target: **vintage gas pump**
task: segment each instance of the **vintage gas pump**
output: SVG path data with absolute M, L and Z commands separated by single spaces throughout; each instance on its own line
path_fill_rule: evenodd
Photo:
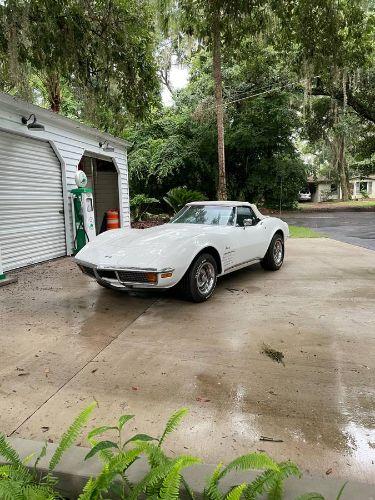
M 71 190 L 73 197 L 73 213 L 75 234 L 74 245 L 74 255 L 78 252 L 90 241 L 96 236 L 94 213 L 93 197 L 92 190 L 86 187 L 87 185 L 87 177 L 83 171 L 78 170 L 75 176 L 75 181 L 78 188 Z

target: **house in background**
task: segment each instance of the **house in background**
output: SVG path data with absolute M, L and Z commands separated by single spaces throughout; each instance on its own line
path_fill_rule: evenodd
M 74 231 L 72 219 L 72 201 L 70 190 L 76 187 L 74 178 L 78 168 L 84 170 L 89 180 L 89 186 L 93 188 L 96 230 L 100 231 L 105 211 L 109 209 L 119 209 L 120 223 L 123 227 L 130 225 L 127 155 L 128 142 L 97 130 L 6 94 L 0 92 L 0 253 L 2 261 L 1 273 L 14 269 L 73 253 Z
M 312 202 L 320 202 L 343 199 L 340 186 L 331 180 L 324 178 L 314 178 L 311 176 L 308 180 L 308 184 L 312 197 Z M 350 191 L 352 199 L 375 198 L 375 174 L 372 174 L 366 177 L 354 177 L 350 179 Z

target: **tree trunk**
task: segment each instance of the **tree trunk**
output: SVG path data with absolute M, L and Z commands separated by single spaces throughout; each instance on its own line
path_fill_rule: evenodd
M 348 171 L 346 167 L 345 150 L 345 138 L 341 135 L 338 140 L 337 168 L 339 176 L 342 196 L 342 201 L 348 201 L 350 198 L 349 182 L 348 175 Z
M 215 88 L 215 98 L 217 123 L 218 145 L 218 183 L 217 194 L 218 200 L 227 200 L 227 195 L 225 161 L 224 136 L 223 96 L 222 93 L 222 79 L 221 56 L 221 44 L 220 21 L 220 11 L 218 6 L 214 13 L 212 29 L 213 29 L 213 69 Z
M 55 73 L 51 73 L 47 75 L 47 80 L 46 85 L 48 92 L 48 96 L 50 108 L 53 112 L 59 113 L 61 108 L 61 93 L 60 80 L 59 76 Z

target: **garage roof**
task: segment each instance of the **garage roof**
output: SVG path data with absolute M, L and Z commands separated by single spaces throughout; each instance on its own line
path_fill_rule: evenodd
M 34 114 L 37 116 L 38 121 L 44 124 L 47 123 L 58 125 L 64 128 L 76 131 L 79 130 L 91 136 L 95 136 L 97 140 L 108 141 L 112 143 L 125 148 L 129 147 L 132 144 L 124 139 L 116 137 L 92 127 L 83 124 L 74 119 L 67 118 L 48 109 L 43 108 L 27 102 L 23 100 L 5 93 L 0 93 L 0 105 L 19 112 L 20 116 Z

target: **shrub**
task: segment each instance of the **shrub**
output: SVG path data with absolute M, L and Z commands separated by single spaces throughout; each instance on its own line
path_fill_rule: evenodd
M 141 194 L 137 194 L 132 197 L 130 201 L 130 206 L 132 213 L 132 217 L 134 221 L 140 221 L 147 211 L 149 205 L 159 203 L 159 201 L 155 198 L 149 197 L 143 193 Z
M 189 202 L 208 200 L 202 193 L 198 191 L 194 191 L 190 190 L 185 187 L 177 187 L 172 189 L 171 189 L 163 199 L 172 209 L 175 214 Z

